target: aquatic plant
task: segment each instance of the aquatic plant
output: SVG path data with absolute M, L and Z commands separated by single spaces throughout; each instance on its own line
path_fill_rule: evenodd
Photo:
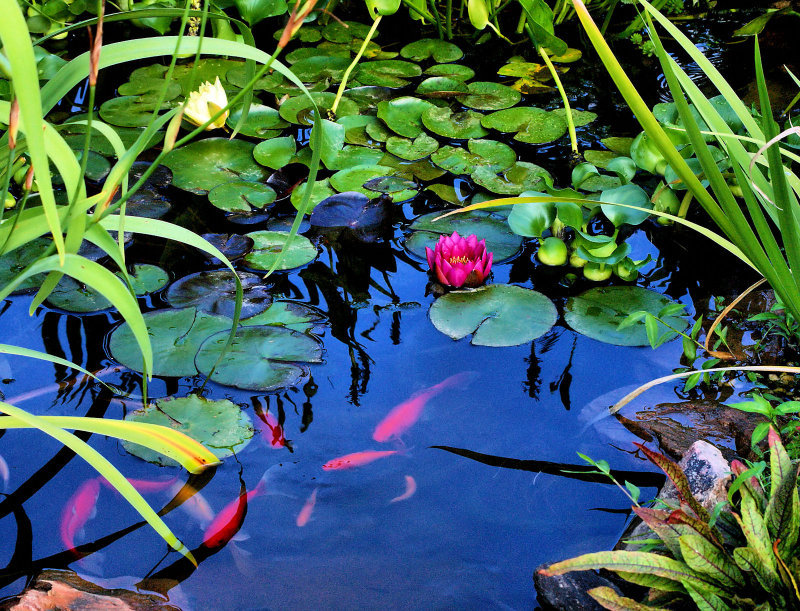
M 493 253 L 486 250 L 485 240 L 478 240 L 475 233 L 463 238 L 455 230 L 451 236 L 441 236 L 433 249 L 426 247 L 427 262 L 431 270 L 443 285 L 455 288 L 463 287 L 474 287 L 482 285 L 490 273 L 492 263 Z
M 195 125 L 206 125 L 205 130 L 222 128 L 229 114 L 227 110 L 220 112 L 228 106 L 227 95 L 220 82 L 218 76 L 213 84 L 207 81 L 200 85 L 199 89 L 190 93 L 183 110 L 185 118 Z M 217 117 L 212 121 L 212 116 Z
M 673 461 L 636 443 L 649 460 L 665 472 L 677 489 L 680 506 L 661 508 L 633 507 L 634 511 L 659 539 L 654 551 L 615 551 L 591 553 L 553 564 L 540 571 L 546 575 L 558 575 L 575 570 L 607 569 L 615 572 L 628 582 L 649 588 L 646 605 L 604 587 L 592 589 L 588 593 L 606 608 L 620 610 L 682 608 L 693 605 L 700 609 L 786 609 L 798 607 L 800 601 L 797 587 L 799 555 L 797 546 L 800 518 L 797 471 L 777 432 L 771 427 L 768 434 L 769 448 L 769 487 L 764 487 L 757 477 L 758 469 L 748 469 L 739 461 L 731 462 L 731 470 L 737 476 L 728 493 L 729 506 L 716 508 L 711 513 L 693 496 L 685 474 Z M 652 538 L 639 544 L 655 544 Z

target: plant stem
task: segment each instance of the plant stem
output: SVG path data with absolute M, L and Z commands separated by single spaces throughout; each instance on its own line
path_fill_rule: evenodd
M 337 91 L 336 97 L 330 110 L 331 114 L 335 115 L 339 104 L 344 92 L 347 82 L 352 71 L 358 63 L 364 52 L 369 42 L 374 35 L 378 25 L 381 21 L 382 15 L 378 15 L 374 20 L 372 25 L 357 54 L 344 73 L 342 80 Z
M 551 74 L 562 99 L 565 110 L 565 117 L 567 122 L 572 151 L 576 154 L 578 153 L 577 139 L 574 122 L 568 98 L 557 72 L 548 55 L 544 48 L 539 45 L 538 52 L 543 59 Z
M 693 199 L 693 195 L 691 191 L 687 190 L 687 191 L 683 198 L 679 209 L 677 215 L 682 218 L 686 218 L 690 204 Z
M 446 9 L 447 31 L 447 36 L 448 40 L 452 40 L 453 35 L 452 24 L 452 0 L 447 0 Z

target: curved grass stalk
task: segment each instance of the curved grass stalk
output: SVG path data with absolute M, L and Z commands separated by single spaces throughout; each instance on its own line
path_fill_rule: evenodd
M 352 71 L 358 63 L 367 47 L 376 30 L 381 20 L 382 15 L 378 14 L 374 19 L 373 23 L 359 50 L 353 60 L 344 73 L 335 98 L 330 110 L 331 114 L 335 115 L 344 92 L 347 82 Z
M 550 59 L 546 50 L 540 46 L 538 51 L 551 74 L 561 97 L 565 110 L 565 118 L 567 122 L 568 130 L 571 144 L 572 152 L 578 154 L 578 147 L 575 126 L 568 98 L 556 69 Z

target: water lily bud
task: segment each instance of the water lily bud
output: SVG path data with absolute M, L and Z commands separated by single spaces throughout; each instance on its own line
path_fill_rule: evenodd
M 227 96 L 218 76 L 213 84 L 207 81 L 202 84 L 197 91 L 191 92 L 184 106 L 184 116 L 187 120 L 196 125 L 202 125 L 209 121 L 213 116 L 228 104 Z M 209 130 L 223 127 L 228 116 L 228 111 L 226 110 L 204 129 Z
M 566 264 L 568 257 L 568 250 L 566 244 L 560 239 L 556 237 L 548 237 L 542 241 L 536 255 L 539 261 L 545 265 L 554 266 L 560 266 Z
M 473 234 L 464 238 L 454 231 L 451 236 L 441 235 L 434 250 L 426 247 L 426 255 L 429 266 L 441 284 L 455 288 L 463 287 L 475 287 L 481 285 L 488 276 L 492 265 L 493 253 L 486 251 L 485 240 L 478 240 L 477 236 Z

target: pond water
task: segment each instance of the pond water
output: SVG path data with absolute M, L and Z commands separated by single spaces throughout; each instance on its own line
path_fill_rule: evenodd
M 603 409 L 637 385 L 670 372 L 679 363 L 681 344 L 674 341 L 656 349 L 607 345 L 577 333 L 561 322 L 537 339 L 516 347 L 490 348 L 450 339 L 430 323 L 427 265 L 402 248 L 411 219 L 433 208 L 406 202 L 394 216 L 391 235 L 385 241 L 339 245 L 314 236 L 320 255 L 302 269 L 276 273 L 275 294 L 319 308 L 328 318 L 314 328 L 324 345 L 323 358 L 297 388 L 262 395 L 193 378 L 155 378 L 148 390 L 150 397 L 182 396 L 199 391 L 209 399 L 228 399 L 242 406 L 253 423 L 266 411 L 282 427 L 286 444 L 260 433 L 216 469 L 189 480 L 215 514 L 265 477 L 265 493 L 251 497 L 241 530 L 230 544 L 212 553 L 201 546 L 209 517 L 198 502 L 172 508 L 163 519 L 202 562 L 196 569 L 167 547 L 116 493 L 101 486 L 95 510 L 74 538 L 86 556 L 76 561 L 59 535 L 59 524 L 74 492 L 96 473 L 53 440 L 29 431 L 0 432 L 0 454 L 12 468 L 0 507 L 0 597 L 16 595 L 40 568 L 70 568 L 96 584 L 159 593 L 181 609 L 398 608 L 528 609 L 537 607 L 531 573 L 541 563 L 610 547 L 617 541 L 629 517 L 629 501 L 612 485 L 562 472 L 581 462 L 576 452 L 607 461 L 616 469 L 638 473 L 645 498 L 653 495 L 660 480 L 649 464 L 632 453 L 635 437 L 609 418 L 598 418 Z M 29 295 L 5 300 L 0 318 L 4 341 L 68 358 L 92 370 L 109 368 L 103 380 L 139 396 L 140 376 L 120 366 L 108 353 L 107 336 L 120 320 L 113 314 L 76 315 L 42 307 L 28 320 Z M 73 374 L 62 367 L 8 356 L 0 360 L 5 399 L 40 414 L 122 417 L 139 406 L 134 398 L 120 401 L 94 384 L 63 385 Z M 638 283 L 701 310 L 716 285 L 675 263 L 688 237 L 680 231 L 647 226 L 630 237 L 633 259 L 653 255 Z M 533 264 L 527 247 L 511 261 L 494 265 L 492 281 L 537 289 L 554 299 L 561 314 L 565 298 L 591 285 L 563 288 L 555 275 Z M 89 441 L 130 478 L 157 480 L 186 476 L 176 468 L 159 468 L 130 455 L 115 441 L 94 436 Z M 184 250 L 162 252 L 160 244 L 137 243 L 130 249 L 130 260 L 162 263 L 175 277 L 210 266 Z M 420 418 L 396 439 L 374 441 L 375 428 L 396 405 L 411 400 L 426 401 Z M 357 468 L 322 469 L 336 457 L 373 450 L 394 452 Z M 638 404 L 677 400 L 672 387 L 651 390 Z M 175 494 L 166 489 L 145 495 L 155 508 L 165 507 Z M 148 310 L 164 306 L 161 293 L 141 301 Z M 186 209 L 208 205 L 183 194 Z M 206 225 L 222 226 L 213 215 Z

